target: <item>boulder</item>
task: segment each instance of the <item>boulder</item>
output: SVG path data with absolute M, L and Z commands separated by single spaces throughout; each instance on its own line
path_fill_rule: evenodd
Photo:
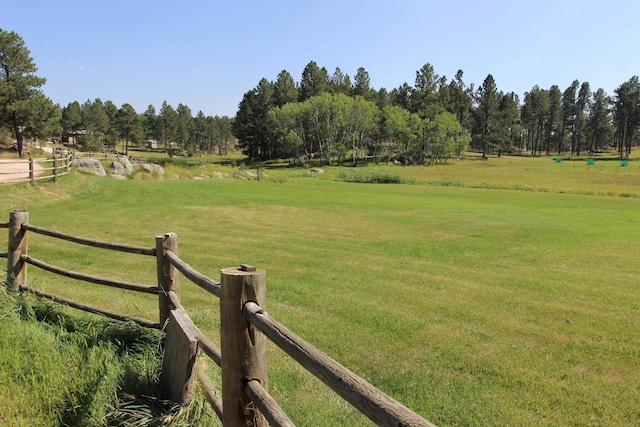
M 133 166 L 128 157 L 126 156 L 118 156 L 116 162 L 119 162 L 123 167 L 125 171 L 127 176 L 131 175 L 133 171 Z
M 109 167 L 110 170 L 109 173 L 110 176 L 115 177 L 119 179 L 125 178 L 129 175 L 126 170 L 124 166 L 121 162 L 117 161 L 114 161 Z
M 98 159 L 88 158 L 76 158 L 72 160 L 71 166 L 77 168 L 78 171 L 85 173 L 93 174 L 99 176 L 106 176 L 106 172 Z
M 144 163 L 138 164 L 137 162 L 133 167 L 133 169 L 139 172 L 149 173 L 160 177 L 164 176 L 165 171 L 162 167 L 156 164 Z
M 251 171 L 244 169 L 239 169 L 233 172 L 233 177 L 235 178 L 247 180 L 255 179 L 259 179 L 258 177 L 258 173 L 255 173 Z M 267 176 L 264 172 L 260 171 L 259 173 L 259 177 L 262 178 L 266 178 Z

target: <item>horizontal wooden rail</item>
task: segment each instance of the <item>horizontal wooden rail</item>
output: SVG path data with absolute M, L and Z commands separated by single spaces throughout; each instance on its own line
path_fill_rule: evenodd
M 42 261 L 24 254 L 21 259 L 28 264 L 33 265 L 47 271 L 70 278 L 97 284 L 144 293 L 154 294 L 158 294 L 158 288 L 155 286 L 148 286 L 127 282 L 104 278 L 72 271 L 48 264 Z
M 222 398 L 210 381 L 207 375 L 205 374 L 203 369 L 199 369 L 197 377 L 200 386 L 206 399 L 210 404 L 213 408 L 220 420 L 224 419 L 223 418 L 223 407 Z
M 9 228 L 9 222 L 1 222 L 0 224 L 0 228 Z
M 16 171 L 4 172 L 0 171 L 0 175 L 14 175 L 30 173 L 28 169 L 24 169 L 26 170 Z M 21 179 L 27 180 L 30 178 L 23 178 Z M 8 164 L 7 162 L 3 162 L 2 164 Z
M 6 252 L 0 252 L 0 258 L 8 258 L 8 253 Z
M 196 327 L 198 334 L 198 342 L 199 346 L 207 356 L 209 356 L 220 368 L 222 365 L 221 349 L 214 344 Z
M 99 160 L 102 159 L 106 160 L 113 159 L 117 161 L 118 157 L 125 155 L 123 154 L 115 153 L 93 152 L 83 152 L 77 151 L 74 153 L 74 157 L 81 158 L 94 158 Z
M 24 159 L 20 160 L 16 159 L 17 160 L 9 161 L 3 161 L 4 164 L 24 164 L 28 165 L 29 161 L 28 159 Z M 7 172 L 0 172 L 1 173 L 3 174 Z M 8 172 L 11 173 L 13 172 Z
M 257 304 L 253 302 L 248 302 L 243 306 L 243 311 L 248 321 L 267 336 L 274 343 L 344 399 L 377 424 L 383 426 L 425 426 L 433 427 L 434 425 L 384 393 L 317 349 L 284 326 L 276 321 Z
M 221 287 L 220 283 L 200 273 L 179 258 L 176 254 L 169 250 L 165 250 L 164 255 L 174 267 L 180 271 L 184 276 L 203 289 L 219 297 L 221 294 Z
M 28 224 L 23 224 L 22 228 L 32 232 L 76 243 L 99 248 L 117 251 L 144 255 L 155 256 L 156 252 L 155 248 L 151 248 L 112 243 L 103 241 L 79 237 Z
M 251 399 L 265 417 L 271 426 L 286 427 L 295 427 L 295 425 L 272 397 L 271 397 L 258 380 L 249 380 L 244 386 L 244 391 Z
M 130 316 L 107 310 L 98 307 L 82 304 L 72 300 L 54 295 L 41 290 L 24 285 L 20 285 L 19 290 L 30 292 L 40 297 L 44 297 L 53 301 L 67 305 L 71 307 L 96 314 L 100 314 L 113 319 L 123 321 L 132 321 L 144 327 L 160 329 L 160 324 L 152 321 L 134 316 Z

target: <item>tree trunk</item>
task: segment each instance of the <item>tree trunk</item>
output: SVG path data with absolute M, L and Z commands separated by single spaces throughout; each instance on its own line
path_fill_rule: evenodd
M 14 131 L 16 138 L 17 150 L 20 158 L 24 157 L 25 150 L 24 143 L 24 135 L 21 131 L 17 121 L 17 118 L 13 117 L 13 125 Z

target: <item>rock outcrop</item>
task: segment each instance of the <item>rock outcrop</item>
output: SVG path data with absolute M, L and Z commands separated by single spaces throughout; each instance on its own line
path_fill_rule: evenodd
M 77 168 L 78 171 L 95 175 L 100 176 L 106 176 L 106 172 L 98 159 L 90 158 L 76 158 L 72 160 L 71 166 Z

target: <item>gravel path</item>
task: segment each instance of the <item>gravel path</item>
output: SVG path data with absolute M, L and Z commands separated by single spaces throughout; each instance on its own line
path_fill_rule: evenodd
M 7 159 L 4 160 L 0 160 L 0 182 L 9 182 L 19 180 L 29 179 L 29 160 Z M 43 168 L 41 164 L 34 162 L 35 175 L 38 176 Z
M 29 179 L 29 161 L 26 159 L 0 159 L 0 183 Z M 34 162 L 34 166 L 35 176 L 38 176 L 44 168 L 40 163 Z M 41 149 L 46 152 L 52 152 L 52 148 L 45 145 Z

